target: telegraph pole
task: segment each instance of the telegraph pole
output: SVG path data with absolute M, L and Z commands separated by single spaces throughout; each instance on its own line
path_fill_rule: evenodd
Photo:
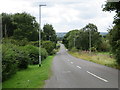
M 74 49 L 75 47 L 75 37 L 74 39 Z
M 5 25 L 5 37 L 7 37 L 7 33 L 6 24 Z
M 89 28 L 89 43 L 90 53 L 91 55 L 91 30 Z

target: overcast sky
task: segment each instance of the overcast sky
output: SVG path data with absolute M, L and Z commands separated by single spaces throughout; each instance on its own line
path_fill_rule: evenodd
M 71 0 L 58 0 L 60 1 L 54 0 L 56 1 L 52 0 L 2 0 L 0 3 L 0 13 L 4 12 L 9 13 L 15 13 L 20 12 L 18 13 L 25 12 L 29 13 L 34 16 L 35 16 L 37 21 L 39 21 L 39 4 L 45 4 L 48 6 L 42 7 L 42 28 L 44 24 L 49 23 L 47 24 L 52 24 L 56 32 L 67 32 L 74 29 L 79 29 L 83 28 L 86 24 L 91 23 L 95 24 L 98 28 L 98 31 L 101 32 L 107 32 L 107 28 L 108 30 L 109 26 L 112 26 L 113 18 L 115 14 L 114 12 L 103 12 L 101 7 L 103 3 L 104 5 L 106 0 Z

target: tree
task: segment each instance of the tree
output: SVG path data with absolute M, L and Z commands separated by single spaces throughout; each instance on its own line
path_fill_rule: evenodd
M 114 19 L 113 23 L 115 24 L 113 28 L 109 30 L 109 41 L 112 48 L 112 51 L 115 56 L 118 63 L 120 66 L 120 2 L 106 2 L 106 4 L 104 6 L 103 11 L 111 11 L 109 12 L 114 11 L 116 12 L 116 16 L 115 14 Z
M 42 48 L 45 48 L 49 55 L 50 55 L 54 54 L 53 49 L 54 51 L 55 45 L 55 43 L 50 41 L 42 41 Z
M 64 44 L 66 48 L 70 49 L 76 46 L 75 41 L 77 35 L 79 31 L 80 30 L 73 30 L 71 31 L 70 31 L 64 36 L 63 40 L 63 44 Z
M 2 24 L 3 28 L 2 26 L 3 33 L 3 37 L 12 37 L 18 40 L 22 40 L 24 38 L 28 39 L 30 41 L 37 41 L 38 39 L 38 34 L 39 36 L 38 32 L 39 26 L 35 19 L 35 17 L 31 16 L 31 15 L 24 12 L 22 13 L 10 14 L 2 13 L 2 22 L 3 20 Z
M 85 35 L 86 39 L 85 39 L 87 43 L 88 41 L 88 45 L 86 42 L 87 45 L 86 50 L 87 48 L 87 50 L 91 48 L 89 46 L 88 48 L 89 44 L 89 38 L 91 38 L 91 47 L 95 47 L 98 51 L 99 47 L 99 46 L 101 42 L 101 36 L 99 32 L 98 31 L 97 26 L 91 23 L 90 23 L 83 28 L 84 33 L 87 33 Z M 89 35 L 91 32 L 91 37 L 89 37 Z M 84 40 L 84 42 L 85 42 L 85 41 Z M 84 43 L 84 45 L 85 45 L 85 44 Z
M 103 37 L 102 36 L 101 42 L 99 46 L 99 49 L 97 50 L 104 52 L 108 52 L 112 49 L 110 47 L 109 40 L 107 38 Z
M 3 34 L 3 37 L 8 37 L 13 36 L 13 34 L 15 27 L 13 23 L 13 17 L 12 16 L 14 15 L 3 13 L 2 14 L 2 28 L 3 32 L 2 30 Z
M 89 50 L 89 33 L 91 33 L 91 43 L 92 41 L 91 47 L 95 47 L 97 50 L 99 47 L 100 42 L 101 44 L 101 38 L 100 34 L 97 29 L 97 28 L 93 23 L 92 25 L 91 23 L 87 25 L 83 28 L 79 30 L 73 30 L 69 32 L 65 35 L 63 39 L 63 44 L 67 47 L 65 48 L 72 49 L 73 47 L 81 50 Z
M 45 24 L 43 28 L 42 37 L 43 40 L 47 41 L 51 41 L 56 43 L 57 39 L 56 33 L 54 29 L 53 30 L 53 26 L 49 24 Z
M 81 29 L 78 34 L 77 38 L 76 39 L 76 48 L 82 50 L 89 50 L 89 32 L 87 31 L 83 31 L 85 30 Z
M 39 26 L 35 19 L 35 17 L 31 16 L 31 15 L 24 12 L 24 13 L 19 14 L 21 13 L 17 13 L 12 17 L 14 18 L 14 22 L 17 28 L 15 30 L 14 35 L 15 39 L 19 39 L 26 38 L 30 41 L 37 41 L 38 39 L 38 34 L 39 36 L 38 32 Z

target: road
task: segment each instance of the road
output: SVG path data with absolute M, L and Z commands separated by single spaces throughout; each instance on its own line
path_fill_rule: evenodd
M 52 71 L 53 73 L 50 79 L 46 81 L 45 89 L 46 88 L 118 88 L 118 71 L 119 70 L 115 69 L 101 65 L 87 61 L 80 59 L 74 57 L 67 53 L 67 52 L 63 44 L 61 44 L 61 46 L 60 50 L 54 58 L 52 67 Z

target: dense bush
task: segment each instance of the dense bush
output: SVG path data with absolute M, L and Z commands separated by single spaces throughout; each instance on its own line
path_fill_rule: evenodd
M 38 64 L 39 62 L 39 48 L 32 45 L 27 45 L 22 48 L 26 51 L 27 51 L 28 55 L 29 55 L 30 63 L 31 64 Z M 45 48 L 41 48 L 40 50 L 41 54 L 41 60 L 44 60 L 48 55 L 48 54 Z
M 28 44 L 28 40 L 25 38 L 21 40 L 16 40 L 12 38 L 7 39 L 9 38 L 4 38 L 2 42 L 4 43 L 2 44 L 9 44 L 7 43 L 16 45 L 20 46 L 24 46 Z
M 3 81 L 9 78 L 9 76 L 10 78 L 12 74 L 16 73 L 17 69 L 16 55 L 17 54 L 13 51 L 12 47 L 11 49 L 9 45 L 9 48 L 8 45 L 3 45 L 2 54 L 2 79 Z
M 55 43 L 54 43 L 50 41 L 43 41 L 42 43 L 42 47 L 46 49 L 48 53 L 48 54 L 52 55 L 54 51 L 53 51 L 55 47 Z
M 21 69 L 26 69 L 28 66 L 30 60 L 29 55 L 26 50 L 23 49 L 23 47 L 19 47 L 18 49 L 15 49 L 17 54 L 16 59 L 18 62 L 18 68 Z
M 48 55 L 48 54 L 45 48 L 41 48 L 40 51 L 41 49 L 41 59 L 44 60 Z
M 20 68 L 18 69 L 23 69 L 27 68 L 29 60 L 29 59 L 28 55 L 26 51 L 21 48 L 23 47 L 19 47 L 15 45 L 9 43 L 7 44 L 3 44 L 2 51 L 2 69 L 3 81 L 7 79 L 12 75 L 15 73 L 16 73 L 17 69 Z
M 2 72 L 3 78 L 2 76 L 3 81 L 7 79 L 12 76 L 12 75 L 16 73 L 17 70 L 22 69 L 26 69 L 28 66 L 28 64 L 38 64 L 39 58 L 39 48 L 33 45 L 27 44 L 29 45 L 21 46 L 15 44 L 16 40 L 11 39 L 9 40 L 10 39 L 5 39 L 4 41 L 3 39 L 2 50 Z M 40 51 L 41 49 L 41 59 L 44 60 L 48 55 L 48 54 L 45 48 L 41 48 Z M 11 43 L 15 42 L 14 43 L 14 44 Z
M 100 43 L 99 46 L 98 51 L 107 52 L 109 52 L 111 50 L 110 46 L 109 41 L 103 38 L 102 39 L 101 45 Z
M 70 50 L 73 52 L 77 52 L 78 50 L 74 47 Z
M 38 64 L 39 52 L 39 51 L 38 47 L 36 47 L 32 45 L 26 45 L 26 47 L 25 45 L 23 49 L 26 50 L 29 56 L 30 60 L 30 64 Z
M 96 52 L 97 51 L 95 47 L 91 47 L 91 50 L 92 52 Z
M 30 44 L 35 46 L 38 47 L 39 47 L 39 41 L 31 41 Z

